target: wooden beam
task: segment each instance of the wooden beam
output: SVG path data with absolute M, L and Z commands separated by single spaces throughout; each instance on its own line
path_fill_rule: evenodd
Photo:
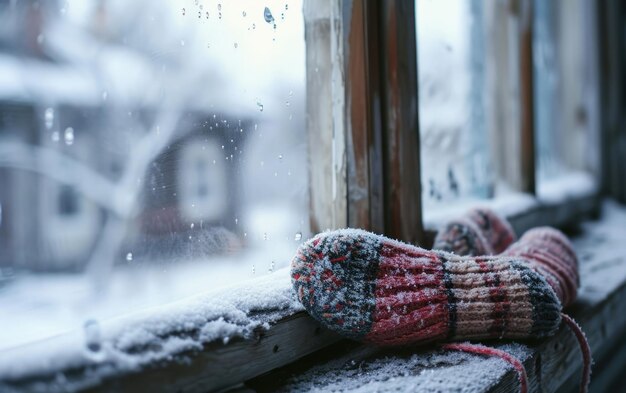
M 600 57 L 599 74 L 600 88 L 600 129 L 602 133 L 602 176 L 603 192 L 626 204 L 626 162 L 623 158 L 626 153 L 626 118 L 623 114 L 626 109 L 626 92 L 624 70 L 626 66 L 626 56 L 623 49 L 626 44 L 623 27 L 626 22 L 626 7 L 621 0 L 599 0 L 598 5 L 598 42 Z
M 520 41 L 519 48 L 520 52 L 519 57 L 520 64 L 519 68 L 520 72 L 520 129 L 521 135 L 520 139 L 521 167 L 521 191 L 531 194 L 536 194 L 535 146 L 534 89 L 533 66 L 533 7 L 532 0 L 519 0 L 519 6 L 518 12 L 519 18 L 519 37 Z
M 345 1 L 343 22 L 349 27 L 345 45 L 346 67 L 345 71 L 346 79 L 345 91 L 348 168 L 348 226 L 362 228 L 380 233 L 384 232 L 382 147 L 382 129 L 380 107 L 381 96 L 380 87 L 380 68 L 378 52 L 380 45 L 378 41 L 378 24 L 376 18 L 376 2 L 354 1 Z
M 385 196 L 385 235 L 414 244 L 423 244 L 422 212 L 421 205 L 420 162 L 417 57 L 415 1 L 385 0 L 381 2 L 381 13 L 383 19 L 381 33 L 384 93 L 383 107 L 385 156 L 384 162 Z
M 343 111 L 345 74 L 342 68 L 344 45 L 342 13 L 339 3 L 331 2 L 304 1 L 307 81 L 306 120 L 309 154 L 309 190 L 311 231 L 315 233 L 328 229 L 342 228 L 348 226 L 347 173 L 345 115 Z

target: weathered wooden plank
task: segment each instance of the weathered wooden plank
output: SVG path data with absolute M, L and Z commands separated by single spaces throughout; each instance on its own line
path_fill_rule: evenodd
M 597 4 L 597 17 L 599 57 L 600 123 L 600 128 L 602 132 L 602 176 L 603 188 L 605 192 L 622 202 L 626 202 L 626 160 L 622 159 L 626 147 L 626 120 L 623 114 L 626 107 L 626 94 L 624 69 L 626 64 L 626 56 L 623 49 L 626 42 L 623 32 L 623 27 L 626 20 L 626 6 L 622 0 L 599 0 Z
M 206 347 L 203 351 L 187 355 L 194 357 L 192 362 L 172 362 L 161 366 L 157 365 L 143 370 L 141 374 L 131 374 L 108 381 L 98 387 L 96 391 L 153 391 L 176 392 L 203 392 L 223 389 L 298 359 L 315 351 L 322 345 L 328 345 L 341 339 L 336 335 L 322 328 L 305 313 L 300 313 L 287 318 L 266 332 L 260 333 L 253 342 L 243 340 L 227 345 L 216 343 Z
M 331 2 L 304 1 L 307 75 L 306 125 L 307 129 L 309 154 L 309 190 L 311 230 L 315 232 L 347 226 L 347 160 L 345 151 L 346 137 L 345 131 L 344 94 L 345 74 L 341 66 L 343 62 L 343 49 L 342 14 L 339 4 Z
M 415 23 L 415 3 L 411 1 L 387 0 L 381 2 L 382 26 L 382 54 L 384 74 L 384 100 L 383 104 L 385 155 L 385 235 L 415 244 L 423 244 L 420 172 L 419 120 L 418 101 L 417 50 Z
M 520 76 L 520 129 L 521 135 L 520 137 L 521 187 L 520 191 L 532 194 L 535 194 L 536 189 L 535 156 L 535 129 L 534 125 L 535 121 L 534 112 L 533 43 L 533 0 L 518 0 L 519 11 L 519 36 L 520 42 L 519 46 Z
M 339 336 L 321 327 L 303 311 L 294 315 L 287 317 L 267 331 L 257 330 L 253 339 L 237 339 L 227 343 L 215 342 L 205 345 L 203 349 L 180 353 L 165 361 L 159 361 L 141 368 L 104 374 L 100 372 L 111 366 L 106 364 L 82 367 L 77 369 L 59 369 L 46 374 L 19 380 L 8 380 L 0 381 L 0 389 L 14 389 L 18 391 L 43 391 L 49 392 L 82 391 L 104 392 L 133 391 L 188 392 L 202 392 L 218 390 L 237 385 L 248 379 L 297 360 L 321 348 L 340 340 Z M 63 375 L 63 381 L 59 382 L 59 375 Z

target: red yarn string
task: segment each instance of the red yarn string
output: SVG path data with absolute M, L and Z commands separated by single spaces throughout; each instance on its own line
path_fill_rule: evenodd
M 488 356 L 493 356 L 498 357 L 510 364 L 514 368 L 518 375 L 518 379 L 520 384 L 520 393 L 527 393 L 528 389 L 527 375 L 524 367 L 521 361 L 508 353 L 499 349 L 468 343 L 452 343 L 443 345 L 442 348 L 448 350 L 452 350 Z
M 583 373 L 580 384 L 580 393 L 586 393 L 588 390 L 588 386 L 590 381 L 592 360 L 591 356 L 591 352 L 589 344 L 580 326 L 576 323 L 574 319 L 563 313 L 561 314 L 564 322 L 568 325 L 575 335 L 580 347 L 582 353 L 583 359 Z

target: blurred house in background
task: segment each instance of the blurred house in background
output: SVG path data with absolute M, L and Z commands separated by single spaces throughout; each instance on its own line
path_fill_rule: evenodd
M 0 166 L 0 266 L 38 270 L 74 270 L 83 268 L 103 227 L 106 208 L 83 196 L 72 184 L 60 182 L 47 164 L 50 159 L 57 160 L 67 174 L 81 166 L 114 184 L 124 178 L 131 147 L 149 133 L 159 131 L 157 116 L 165 105 L 145 97 L 161 97 L 168 92 L 150 95 L 143 94 L 156 88 L 150 76 L 157 74 L 167 61 L 156 62 L 152 54 L 115 39 L 107 29 L 107 1 L 100 1 L 91 32 L 59 21 L 65 11 L 60 1 L 18 1 L 0 0 L 0 146 L 16 153 L 17 159 Z M 141 255 L 155 254 L 165 257 L 175 252 L 172 245 L 185 246 L 177 237 L 191 238 L 199 228 L 236 228 L 231 217 L 237 217 L 239 187 L 238 176 L 242 144 L 253 122 L 220 109 L 182 103 L 179 107 L 173 135 L 168 146 L 150 165 L 142 180 L 142 203 L 128 240 Z M 1 15 L 10 4 L 13 15 L 4 19 Z M 202 91 L 208 95 L 218 93 L 208 87 Z

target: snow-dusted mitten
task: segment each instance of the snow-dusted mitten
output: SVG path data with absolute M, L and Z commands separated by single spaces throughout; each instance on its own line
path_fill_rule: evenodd
M 499 253 L 501 257 L 522 259 L 543 276 L 555 292 L 561 304 L 565 307 L 574 302 L 580 282 L 578 270 L 578 260 L 571 244 L 565 235 L 556 229 L 546 227 L 534 228 L 525 233 L 519 241 L 511 244 L 515 237 L 510 225 L 506 220 L 488 209 L 481 208 L 472 210 L 464 216 L 449 223 L 437 234 L 434 247 L 462 255 L 474 255 Z M 581 381 L 581 391 L 586 391 L 589 383 L 591 371 L 591 351 L 583 331 L 571 317 L 563 314 L 562 319 L 574 333 L 580 345 L 583 358 L 583 377 Z M 513 361 L 505 355 L 487 347 L 478 347 L 472 344 L 450 344 L 447 348 L 480 354 L 492 354 L 510 362 L 518 372 L 523 392 L 526 388 L 525 373 L 520 369 L 521 363 Z
M 433 249 L 451 252 L 460 255 L 478 256 L 499 254 L 505 250 L 509 245 L 515 241 L 516 237 L 514 232 L 507 220 L 488 208 L 474 208 L 464 215 L 457 219 L 452 220 L 448 223 L 438 232 L 434 242 Z
M 504 257 L 464 257 L 440 251 L 431 251 L 409 245 L 361 230 L 340 230 L 319 234 L 301 246 L 292 262 L 292 281 L 298 297 L 309 313 L 326 327 L 349 338 L 380 345 L 418 344 L 436 341 L 500 338 L 540 338 L 554 334 L 561 323 L 561 305 L 555 293 L 542 275 L 532 269 L 529 262 L 518 256 Z
M 502 256 L 513 257 L 518 257 L 531 263 L 534 269 L 541 273 L 555 291 L 564 308 L 575 300 L 579 284 L 578 265 L 577 257 L 567 237 L 558 230 L 547 227 L 534 228 L 525 233 L 521 239 L 514 243 L 515 235 L 508 221 L 487 208 L 476 208 L 459 218 L 451 221 L 437 234 L 433 248 L 461 255 L 473 256 L 498 254 Z
M 538 227 L 528 231 L 515 243 L 500 255 L 506 257 L 518 257 L 529 261 L 546 279 L 556 293 L 562 305 L 566 307 L 574 302 L 580 282 L 578 270 L 578 260 L 570 242 L 562 232 L 549 227 Z

